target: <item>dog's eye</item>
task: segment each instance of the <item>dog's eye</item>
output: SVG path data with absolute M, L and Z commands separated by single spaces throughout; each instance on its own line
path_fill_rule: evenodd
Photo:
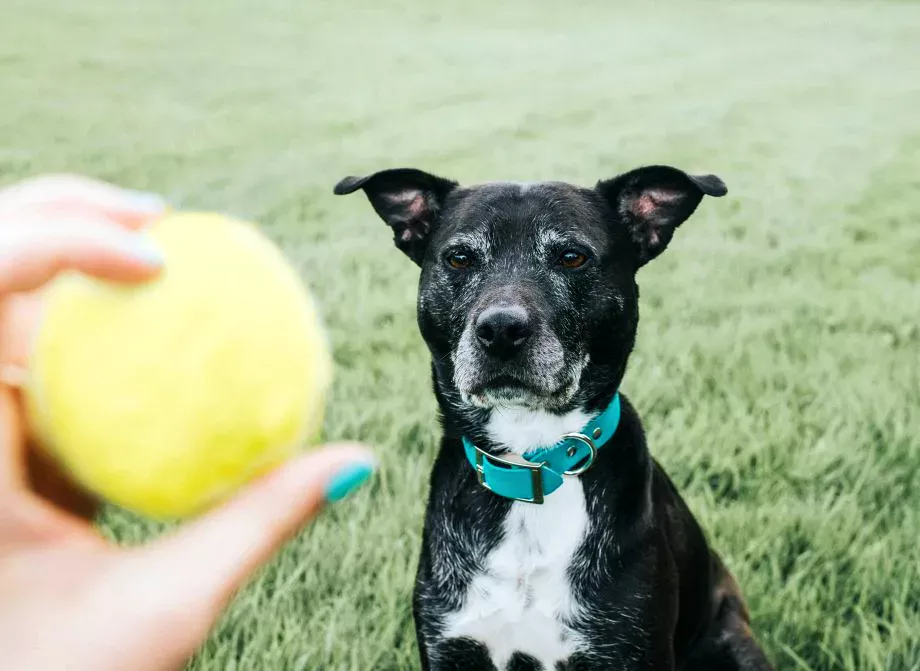
M 452 268 L 459 269 L 464 269 L 468 268 L 472 265 L 473 259 L 470 254 L 462 252 L 452 252 L 447 257 L 447 261 Z
M 567 269 L 575 269 L 583 266 L 588 259 L 585 254 L 575 251 L 565 251 L 560 258 L 560 264 Z

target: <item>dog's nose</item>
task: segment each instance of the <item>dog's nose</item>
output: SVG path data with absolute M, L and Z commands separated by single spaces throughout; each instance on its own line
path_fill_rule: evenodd
M 523 307 L 517 306 L 497 306 L 488 308 L 482 312 L 476 320 L 475 331 L 478 340 L 484 349 L 489 355 L 504 359 L 510 358 L 518 352 L 533 332 L 530 317 Z

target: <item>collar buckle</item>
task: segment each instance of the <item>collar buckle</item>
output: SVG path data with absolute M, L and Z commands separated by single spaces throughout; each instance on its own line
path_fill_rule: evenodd
M 580 465 L 573 469 L 564 471 L 563 475 L 577 476 L 588 470 L 594 462 L 597 456 L 598 450 L 593 440 L 584 434 L 580 433 L 568 433 L 563 436 L 563 440 L 574 440 L 582 443 L 589 448 L 590 452 L 587 458 Z
M 485 480 L 484 473 L 484 460 L 500 467 L 511 468 L 522 467 L 529 470 L 533 494 L 531 498 L 502 495 L 508 498 L 518 501 L 539 504 L 544 503 L 544 493 L 541 472 L 546 462 L 534 463 L 524 460 L 520 462 L 506 460 L 488 453 L 473 445 L 476 454 L 474 467 L 479 484 L 490 491 L 494 491 Z M 593 462 L 596 451 L 592 444 L 593 452 L 590 461 Z

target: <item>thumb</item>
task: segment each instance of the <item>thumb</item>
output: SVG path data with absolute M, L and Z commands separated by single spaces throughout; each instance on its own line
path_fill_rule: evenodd
M 365 482 L 375 470 L 376 462 L 369 450 L 359 445 L 342 443 L 299 457 L 260 480 L 225 505 L 186 525 L 173 535 L 158 541 L 140 551 L 150 584 L 156 584 L 164 600 L 186 603 L 190 610 L 201 613 L 203 609 L 210 619 L 208 628 L 233 595 L 257 568 L 269 560 L 278 549 L 304 525 L 315 517 L 326 502 L 340 499 Z

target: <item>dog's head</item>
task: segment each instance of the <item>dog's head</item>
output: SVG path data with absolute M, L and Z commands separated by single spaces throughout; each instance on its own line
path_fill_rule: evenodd
M 396 246 L 421 267 L 418 301 L 418 325 L 432 353 L 438 380 L 464 402 L 477 407 L 515 406 L 561 411 L 613 392 L 621 380 L 634 340 L 638 318 L 637 269 L 664 251 L 676 228 L 694 212 L 704 195 L 723 196 L 726 187 L 717 176 L 693 176 L 671 167 L 650 165 L 598 183 L 592 190 L 558 182 L 528 184 L 492 183 L 469 187 L 414 169 L 390 169 L 364 177 L 346 177 L 334 188 L 337 195 L 363 189 L 377 213 L 393 230 Z

